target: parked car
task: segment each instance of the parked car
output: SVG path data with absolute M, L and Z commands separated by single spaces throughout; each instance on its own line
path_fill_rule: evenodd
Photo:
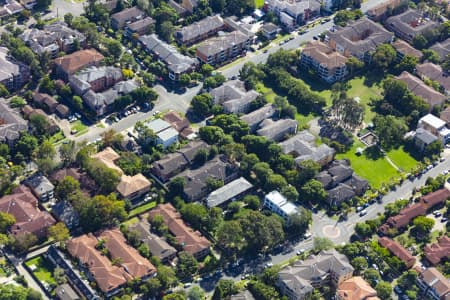
M 402 290 L 399 286 L 395 286 L 394 288 L 394 292 L 397 294 L 402 294 L 403 292 Z
M 356 212 L 359 212 L 363 210 L 363 207 L 359 206 L 356 208 Z
M 300 249 L 295 253 L 298 255 L 300 255 L 304 253 L 305 251 L 305 249 Z
M 365 209 L 361 211 L 359 215 L 361 217 L 366 215 L 367 213 L 367 212 Z
M 441 220 L 442 223 L 444 223 L 448 221 L 448 218 L 447 217 L 443 217 Z

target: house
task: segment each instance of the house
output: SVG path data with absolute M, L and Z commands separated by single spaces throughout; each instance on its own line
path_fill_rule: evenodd
M 66 242 L 66 246 L 68 251 L 72 257 L 78 259 L 82 266 L 88 270 L 88 277 L 90 281 L 95 280 L 99 289 L 108 297 L 110 297 L 116 294 L 126 285 L 127 281 L 134 279 L 130 274 L 126 272 L 124 268 L 112 264 L 108 257 L 104 255 L 96 248 L 100 241 L 91 233 L 89 233 L 72 239 Z
M 257 135 L 263 136 L 272 141 L 278 142 L 284 139 L 289 135 L 295 134 L 298 126 L 297 121 L 290 119 L 282 119 L 275 121 L 272 119 L 266 119 L 260 123 L 259 127 L 260 128 L 256 131 Z
M 69 84 L 75 93 L 81 96 L 87 106 L 96 113 L 98 117 L 110 111 L 114 101 L 122 95 L 128 94 L 139 87 L 139 83 L 137 81 L 133 80 L 122 81 L 123 77 L 121 69 L 116 67 L 108 66 L 99 67 L 91 66 L 81 71 L 74 75 L 69 76 Z
M 180 17 L 181 18 L 183 18 L 189 15 L 191 13 L 186 9 L 179 3 L 173 0 L 169 0 L 167 3 L 170 7 L 174 9 Z
M 441 120 L 445 121 L 448 127 L 450 127 L 450 107 L 445 108 L 443 111 L 441 111 L 439 116 Z
M 55 266 L 60 268 L 64 270 L 66 277 L 72 286 L 86 299 L 96 300 L 99 299 L 96 293 L 92 288 L 89 283 L 86 279 L 82 278 L 80 274 L 73 265 L 71 261 L 54 245 L 50 245 L 46 253 L 44 253 L 45 257 L 52 262 Z
M 327 40 L 330 47 L 340 53 L 347 57 L 353 56 L 362 61 L 370 62 L 373 53 L 376 49 L 378 45 L 385 43 L 389 43 L 393 40 L 394 34 L 388 31 L 381 25 L 370 20 L 365 17 L 348 23 L 346 27 L 340 27 L 338 26 L 334 32 L 329 32 L 327 36 Z
M 63 56 L 55 59 L 54 61 L 55 65 L 55 69 L 57 77 L 62 79 L 66 82 L 69 78 L 69 76 L 74 74 L 80 70 L 92 66 L 98 66 L 103 61 L 104 57 L 101 53 L 94 49 L 86 49 L 84 50 L 80 50 L 68 55 Z
M 404 12 L 398 15 L 389 17 L 385 23 L 386 28 L 391 31 L 395 33 L 396 36 L 410 43 L 414 40 L 415 37 L 421 35 L 425 35 L 438 26 L 438 23 L 429 19 L 425 17 L 423 13 L 418 10 L 409 9 Z
M 103 245 L 107 250 L 112 260 L 116 259 L 120 259 L 120 266 L 123 267 L 126 272 L 135 279 L 139 279 L 144 280 L 152 277 L 156 275 L 156 269 L 146 258 L 142 257 L 136 249 L 127 244 L 126 239 L 118 228 L 103 230 L 98 237 L 98 239 L 104 241 Z
M 153 26 L 156 22 L 150 17 L 146 17 L 142 19 L 132 23 L 125 26 L 125 35 L 129 37 L 131 37 L 134 35 L 140 36 L 142 35 L 149 34 L 152 30 Z
M 267 208 L 274 213 L 280 216 L 288 223 L 290 223 L 290 217 L 293 215 L 298 213 L 298 209 L 296 205 L 286 199 L 279 191 L 273 191 L 267 194 L 266 194 L 264 199 L 263 206 Z
M 23 114 L 26 119 L 31 120 L 29 119 L 36 115 L 42 116 L 47 122 L 48 124 L 47 132 L 51 135 L 52 135 L 59 131 L 60 129 L 55 120 L 51 118 L 41 109 L 35 109 L 33 108 L 29 105 L 25 105 L 22 109 Z
M 215 35 L 220 31 L 223 30 L 225 25 L 223 19 L 218 14 L 213 16 L 208 16 L 205 18 L 188 26 L 182 28 L 176 31 L 174 35 L 177 42 L 182 45 L 189 46 L 195 44 Z
M 438 265 L 443 259 L 447 259 L 450 258 L 450 237 L 444 235 L 444 236 L 440 237 L 436 243 L 427 245 L 424 248 L 424 253 L 427 260 L 433 265 Z
M 168 228 L 169 232 L 174 235 L 177 242 L 181 247 L 183 252 L 185 251 L 198 259 L 205 257 L 210 251 L 210 242 L 197 231 L 195 231 L 184 223 L 180 215 L 170 203 L 160 204 L 155 208 L 149 212 L 149 218 L 152 219 L 156 216 L 159 215 L 163 217 L 164 222 Z
M 53 23 L 45 25 L 42 30 L 35 28 L 25 30 L 19 37 L 26 45 L 30 47 L 32 51 L 38 55 L 41 55 L 47 52 L 53 58 L 57 57 L 58 53 L 61 52 L 69 53 L 75 51 L 79 46 L 83 47 L 86 42 L 86 37 L 78 31 L 71 28 L 65 23 L 62 21 L 57 21 Z
M 64 118 L 68 117 L 68 116 L 70 112 L 69 108 L 65 105 L 62 104 L 58 104 L 55 109 L 56 113 L 60 118 Z
M 179 134 L 177 130 L 176 130 L 167 122 L 161 119 L 155 119 L 155 120 L 148 122 L 145 123 L 145 126 L 153 131 L 156 135 L 156 143 L 162 145 L 164 149 L 172 145 L 173 144 L 178 142 L 178 138 Z
M 213 98 L 214 104 L 220 104 L 224 109 L 225 113 L 232 113 L 237 114 L 242 113 L 246 113 L 249 111 L 251 103 L 255 101 L 260 94 L 254 90 L 246 90 L 244 82 L 237 80 L 231 80 L 226 82 L 221 86 L 214 89 L 210 91 L 210 94 Z
M 391 253 L 397 257 L 405 264 L 407 268 L 409 268 L 413 267 L 416 261 L 416 260 L 412 254 L 397 242 L 387 237 L 382 237 L 378 239 L 379 244 L 383 247 L 387 248 Z
M 445 188 L 443 188 L 431 193 L 426 195 L 421 198 L 420 202 L 404 208 L 395 216 L 389 217 L 385 224 L 382 225 L 379 229 L 380 233 L 387 234 L 390 228 L 400 229 L 408 225 L 412 220 L 418 216 L 425 215 L 427 211 L 433 207 L 446 201 L 450 196 L 450 191 Z
M 245 290 L 237 294 L 233 295 L 230 296 L 230 300 L 255 300 L 255 299 L 251 293 L 247 290 Z
M 45 202 L 53 199 L 54 197 L 54 191 L 55 187 L 54 186 L 48 179 L 48 178 L 43 175 L 39 174 L 35 174 L 25 180 L 24 183 L 32 192 L 38 199 L 40 201 Z
M 249 36 L 245 34 L 240 31 L 234 31 L 229 33 L 210 39 L 199 45 L 196 50 L 196 56 L 201 62 L 210 64 L 211 65 L 215 65 L 220 64 L 233 59 L 247 51 L 251 44 L 251 40 Z
M 20 2 L 26 9 L 30 10 L 34 9 L 33 8 L 37 3 L 37 1 L 35 0 L 20 0 Z
M 140 173 L 133 176 L 127 176 L 115 163 L 120 157 L 111 147 L 107 147 L 102 151 L 95 154 L 90 157 L 96 159 L 104 164 L 108 167 L 112 169 L 117 171 L 121 176 L 120 181 L 116 188 L 117 192 L 124 198 L 128 199 L 131 201 L 135 200 L 141 197 L 149 191 L 151 186 L 151 182 L 147 179 Z
M 247 194 L 253 189 L 253 185 L 244 178 L 241 177 L 233 181 L 210 193 L 206 200 L 205 199 L 206 204 L 209 208 L 223 205 L 241 198 Z
M 161 159 L 153 163 L 152 168 L 152 172 L 157 178 L 163 182 L 167 182 L 170 178 L 176 175 L 188 167 L 193 161 L 197 153 L 200 149 L 204 149 L 208 150 L 209 146 L 204 141 L 199 140 L 190 142 L 182 148 L 173 153 L 167 155 Z
M 450 38 L 449 38 L 442 42 L 438 42 L 429 48 L 434 51 L 440 56 L 441 61 L 443 61 L 450 53 Z
M 23 11 L 24 9 L 24 7 L 18 2 L 14 0 L 6 0 L 4 5 L 3 8 L 7 11 L 9 15 L 14 15 L 19 13 Z
M 69 284 L 65 283 L 56 287 L 55 292 L 57 299 L 62 300 L 81 300 L 81 298 Z
M 415 57 L 419 60 L 421 59 L 423 55 L 422 52 L 416 49 L 406 42 L 400 39 L 396 39 L 392 44 L 397 53 L 396 61 L 400 62 L 403 58 L 403 57 L 407 55 Z
M 338 161 L 333 161 L 328 169 L 323 171 L 316 175 L 315 179 L 319 181 L 327 192 L 327 201 L 330 206 L 339 206 L 344 202 L 356 196 L 362 196 L 368 188 L 368 181 L 356 175 L 349 165 L 348 161 L 342 160 Z
M 368 282 L 364 280 L 361 276 L 356 276 L 351 278 L 340 283 L 337 288 L 336 295 L 336 300 L 379 300 L 376 290 L 373 289 Z
M 33 92 L 32 96 L 34 103 L 43 108 L 48 112 L 50 113 L 54 113 L 58 105 L 59 105 L 55 98 L 47 94 L 43 93 Z
M 280 143 L 279 144 L 284 154 L 288 154 L 292 155 L 297 163 L 299 163 L 305 160 L 312 160 L 316 162 L 322 166 L 324 166 L 331 162 L 334 158 L 335 150 L 327 145 L 323 144 L 316 146 L 315 141 L 316 141 L 316 137 L 306 130 L 299 132 L 294 136 Z
M 436 137 L 444 145 L 449 141 L 450 137 L 450 131 L 446 125 L 445 121 L 431 114 L 427 114 L 419 120 L 418 125 L 417 127 L 426 131 Z
M 313 0 L 291 1 L 285 0 L 266 0 L 266 6 L 267 10 L 275 13 L 278 17 L 280 22 L 286 29 L 290 31 L 294 29 L 300 25 L 305 24 L 309 20 L 315 17 L 320 14 L 321 4 L 319 1 Z
M 446 101 L 447 97 L 425 84 L 423 81 L 407 72 L 408 71 L 403 71 L 400 75 L 394 78 L 403 82 L 407 85 L 409 91 L 421 98 L 430 106 L 430 110 L 436 106 L 441 106 Z
M 111 26 L 114 30 L 118 30 L 123 29 L 126 24 L 132 23 L 142 19 L 146 17 L 145 13 L 136 6 L 129 8 L 127 8 L 119 12 L 112 15 L 111 16 Z
M 145 35 L 140 37 L 139 40 L 148 53 L 152 55 L 156 58 L 160 60 L 167 66 L 169 73 L 169 79 L 177 81 L 181 74 L 188 73 L 194 71 L 197 67 L 198 61 L 190 57 L 180 54 L 176 48 L 160 40 L 154 33 L 150 35 Z
M 371 19 L 375 21 L 378 21 L 383 20 L 387 17 L 388 17 L 402 6 L 406 6 L 407 8 L 407 1 L 403 0 L 389 0 L 381 3 L 372 8 L 367 11 L 367 16 Z
M 0 211 L 6 213 L 13 215 L 16 221 L 10 230 L 13 235 L 19 235 L 29 233 L 33 234 L 40 238 L 46 237 L 48 228 L 56 223 L 53 217 L 48 212 L 38 210 L 38 200 L 27 187 L 21 185 L 13 190 L 13 194 L 6 195 L 0 198 Z
M 189 120 L 185 117 L 181 117 L 177 112 L 171 111 L 170 111 L 163 116 L 163 120 L 171 124 L 171 125 L 174 129 L 178 131 L 180 136 L 185 139 L 190 139 L 194 136 L 192 128 L 189 128 L 190 124 Z
M 450 94 L 450 78 L 447 73 L 443 71 L 441 66 L 433 63 L 427 62 L 426 63 L 420 64 L 416 66 L 416 72 L 421 78 L 423 80 L 427 79 L 438 82 L 439 84 L 445 92 L 446 96 Z
M 128 229 L 131 231 L 137 232 L 139 240 L 149 248 L 151 255 L 157 257 L 163 263 L 167 263 L 175 258 L 177 252 L 175 248 L 171 246 L 162 238 L 154 234 L 150 230 L 150 225 L 146 219 L 142 218 L 136 223 L 129 226 Z
M 419 275 L 417 279 L 417 285 L 422 292 L 430 299 L 439 300 L 448 300 L 450 297 L 450 282 L 448 278 L 447 278 L 433 266 L 422 271 Z
M 181 0 L 181 6 L 187 10 L 188 12 L 192 14 L 194 10 L 198 5 L 198 0 Z
M 4 98 L 0 98 L 0 142 L 6 143 L 11 147 L 13 146 L 15 141 L 20 138 L 20 133 L 28 130 L 28 122 L 21 117 L 19 113 L 9 107 Z
M 240 119 L 248 124 L 250 129 L 250 132 L 253 133 L 257 130 L 261 122 L 267 119 L 271 118 L 275 115 L 276 111 L 275 107 L 271 104 L 266 104 L 266 105 L 254 111 L 244 115 L 240 117 Z
M 339 253 L 334 250 L 322 251 L 317 255 L 312 255 L 307 259 L 303 261 L 299 260 L 292 265 L 284 268 L 278 273 L 277 285 L 280 289 L 282 295 L 284 295 L 293 300 L 299 300 L 306 299 L 312 293 L 315 288 L 331 284 L 336 287 L 346 280 L 351 278 L 354 270 L 345 255 Z
M 119 1 L 117 0 L 100 0 L 99 3 L 100 4 L 106 9 L 109 13 L 117 9 L 117 5 Z
M 313 42 L 308 42 L 302 51 L 301 55 L 300 64 L 304 67 L 314 69 L 320 78 L 329 83 L 333 83 L 344 79 L 347 73 L 347 68 L 346 66 L 347 58 L 327 45 L 319 41 L 311 41 Z
M 52 213 L 56 218 L 59 221 L 64 223 L 65 224 L 67 228 L 71 230 L 76 228 L 80 225 L 79 222 L 79 217 L 78 213 L 70 203 L 69 201 L 61 200 L 60 199 L 52 208 Z
M 9 91 L 15 91 L 21 88 L 29 79 L 30 75 L 30 71 L 28 66 L 22 63 L 15 60 L 8 54 L 9 50 L 4 47 L 0 47 L 0 84 L 4 85 Z
M 269 22 L 270 23 L 265 23 L 261 28 L 262 33 L 264 37 L 268 40 L 272 40 L 276 38 L 277 34 L 282 30 L 279 27 L 274 24 Z
M 176 176 L 183 178 L 185 182 L 184 189 L 184 198 L 189 202 L 201 200 L 204 197 L 209 193 L 207 181 L 211 179 L 219 180 L 226 184 L 237 178 L 238 173 L 236 167 L 228 163 L 220 156 L 217 156 L 200 167 L 195 169 L 187 169 Z
M 249 40 L 250 40 L 252 44 L 255 40 L 256 35 L 252 30 L 253 25 L 248 22 L 244 22 L 246 17 L 245 17 L 241 19 L 236 16 L 230 16 L 226 18 L 225 17 L 224 21 L 226 29 L 231 32 L 234 31 L 238 31 L 242 33 L 247 36 L 248 36 Z M 248 16 L 247 18 L 249 18 L 253 21 L 252 17 Z
M 428 146 L 438 140 L 438 137 L 437 137 L 426 130 L 422 128 L 418 128 L 415 132 L 413 138 L 415 146 L 421 151 L 423 152 Z

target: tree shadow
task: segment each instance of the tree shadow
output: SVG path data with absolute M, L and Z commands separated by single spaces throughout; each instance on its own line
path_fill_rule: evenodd
M 372 160 L 377 160 L 383 157 L 384 155 L 384 154 L 379 147 L 375 145 L 376 146 L 372 146 L 365 149 L 364 152 L 365 157 Z
M 367 72 L 365 77 L 364 82 L 365 85 L 370 87 L 381 82 L 382 81 L 384 77 L 384 73 L 382 72 L 370 71 L 368 72 Z

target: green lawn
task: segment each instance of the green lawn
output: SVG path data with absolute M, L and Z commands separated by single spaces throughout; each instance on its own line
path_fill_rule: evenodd
M 65 137 L 63 132 L 61 131 L 58 132 L 54 134 L 54 135 L 49 138 L 51 139 L 49 139 L 52 144 L 55 144 L 63 140 L 64 140 Z
M 351 167 L 355 170 L 356 174 L 368 180 L 370 185 L 374 188 L 379 188 L 384 183 L 388 183 L 393 178 L 398 177 L 398 173 L 396 169 L 383 157 L 374 160 L 367 157 L 364 154 L 360 156 L 356 155 L 356 148 L 365 146 L 359 141 L 355 141 L 351 149 L 345 153 L 339 154 L 336 155 L 336 159 L 347 159 L 351 161 Z
M 53 273 L 54 268 L 52 264 L 44 258 L 41 256 L 39 256 L 27 261 L 25 263 L 28 267 L 32 269 L 34 264 L 35 268 L 33 272 L 33 274 L 42 282 L 46 282 L 46 283 L 51 285 L 56 284 L 56 282 L 52 275 Z
M 387 154 L 394 164 L 405 172 L 410 172 L 410 170 L 417 166 L 417 161 L 408 153 L 403 150 L 403 147 L 400 147 L 400 148 L 389 151 Z
M 129 216 L 129 217 L 133 217 L 145 212 L 155 207 L 157 203 L 155 202 L 157 201 L 152 201 L 140 206 L 135 208 L 130 211 Z
M 260 8 L 264 6 L 264 2 L 266 1 L 262 0 L 255 0 L 255 6 L 256 8 Z
M 84 124 L 79 120 L 78 120 L 73 123 L 72 122 L 71 130 L 78 130 L 76 131 L 81 132 L 88 129 L 88 128 L 89 127 Z

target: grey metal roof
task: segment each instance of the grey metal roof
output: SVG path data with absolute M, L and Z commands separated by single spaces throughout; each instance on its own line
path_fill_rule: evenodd
M 212 192 L 206 199 L 206 203 L 208 207 L 213 207 L 218 206 L 249 190 L 253 188 L 253 185 L 244 178 L 241 177 L 231 182 Z
M 197 51 L 201 53 L 207 57 L 216 55 L 222 51 L 232 48 L 233 46 L 243 44 L 249 40 L 249 36 L 239 31 L 234 31 L 225 35 L 209 39 L 197 47 Z
M 175 33 L 176 38 L 183 43 L 195 39 L 200 36 L 204 35 L 210 32 L 218 31 L 224 26 L 224 22 L 220 15 L 216 15 L 212 16 L 208 16 L 205 18 L 188 26 L 183 27 Z

